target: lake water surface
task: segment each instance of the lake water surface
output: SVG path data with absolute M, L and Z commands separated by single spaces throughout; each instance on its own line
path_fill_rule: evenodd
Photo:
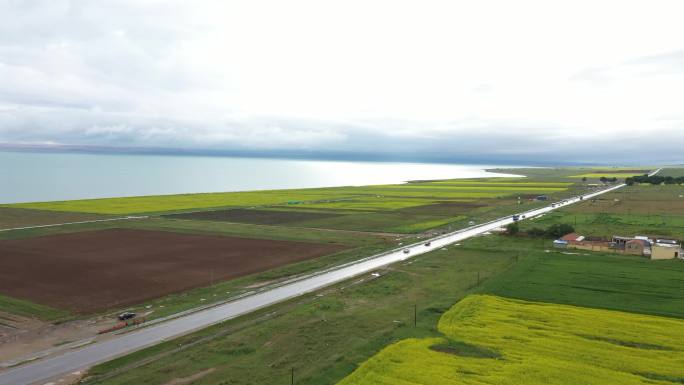
M 0 203 L 9 203 L 128 196 L 275 189 L 400 183 L 411 180 L 445 179 L 450 178 L 475 178 L 508 175 L 489 173 L 483 169 L 504 166 L 373 162 L 355 162 L 188 156 L 126 155 L 109 155 L 58 153 L 0 152 Z

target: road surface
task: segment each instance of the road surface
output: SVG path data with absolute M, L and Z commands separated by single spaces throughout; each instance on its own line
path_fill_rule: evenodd
M 22 385 L 33 384 L 68 373 L 85 369 L 94 365 L 156 344 L 254 311 L 281 302 L 303 295 L 377 269 L 381 267 L 441 248 L 496 229 L 513 222 L 512 216 L 504 218 L 437 237 L 429 240 L 429 246 L 425 246 L 428 240 L 364 259 L 360 261 L 312 276 L 211 308 L 125 334 L 75 350 L 67 351 L 60 355 L 30 363 L 0 373 L 0 385 Z M 580 201 L 580 197 L 574 197 L 557 204 L 521 213 L 525 220 Z M 585 200 L 620 188 L 625 184 L 620 184 L 607 189 L 584 195 Z

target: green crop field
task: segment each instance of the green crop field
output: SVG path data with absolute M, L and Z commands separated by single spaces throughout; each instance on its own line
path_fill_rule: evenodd
M 487 171 L 524 175 L 535 182 L 577 182 L 576 176 L 584 174 L 610 174 L 610 177 L 614 176 L 620 178 L 619 174 L 625 174 L 631 171 L 635 174 L 638 170 L 639 175 L 643 174 L 642 171 L 647 172 L 655 168 L 646 167 L 628 168 L 585 167 L 546 168 L 541 167 L 537 168 L 503 169 L 492 169 Z
M 368 384 L 424 384 L 428 385 L 469 384 L 676 384 L 684 382 L 684 362 L 681 355 L 684 351 L 684 320 L 562 305 L 515 300 L 492 296 L 474 295 L 462 300 L 441 317 L 438 328 L 444 338 L 408 339 L 388 347 L 365 363 L 339 385 Z
M 643 173 L 626 173 L 617 172 L 613 173 L 589 173 L 577 175 L 569 176 L 572 178 L 582 178 L 595 179 L 599 179 L 603 177 L 610 178 L 614 177 L 620 179 L 637 176 L 644 175 Z
M 671 167 L 673 168 L 663 168 L 658 174 L 658 175 L 665 176 L 670 176 L 675 177 L 684 176 L 684 168 L 677 168 Z
M 574 225 L 576 230 L 586 236 L 593 236 L 610 237 L 614 235 L 623 235 L 627 236 L 642 235 L 680 238 L 684 238 L 684 186 L 672 185 L 655 186 L 649 185 L 629 186 L 591 200 L 567 207 L 535 220 L 522 223 L 522 229 L 527 230 L 533 227 L 546 227 L 554 223 L 566 223 Z
M 120 215 L 142 213 L 149 213 L 219 207 L 240 207 L 279 204 L 294 200 L 303 201 L 326 199 L 330 195 L 319 193 L 314 189 L 309 190 L 290 190 L 247 192 L 210 193 L 171 195 L 97 199 L 66 201 L 27 203 L 8 205 L 12 207 L 46 210 Z M 340 194 L 339 198 L 345 197 Z
M 487 281 L 482 291 L 491 294 L 526 300 L 557 303 L 673 317 L 684 318 L 684 263 L 677 260 L 653 261 L 642 257 L 612 254 L 578 253 L 571 250 L 560 251 L 552 248 L 550 241 L 500 236 L 475 238 L 464 245 L 472 250 L 485 250 L 518 255 L 518 262 L 505 272 L 492 279 Z

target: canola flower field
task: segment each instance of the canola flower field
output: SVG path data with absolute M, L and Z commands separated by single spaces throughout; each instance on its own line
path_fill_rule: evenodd
M 580 307 L 509 299 L 486 295 L 470 295 L 454 306 L 441 317 L 438 327 L 444 338 L 407 339 L 387 347 L 363 364 L 354 372 L 338 384 L 343 385 L 363 384 L 394 385 L 422 384 L 431 385 L 472 384 L 625 384 L 681 384 L 684 380 L 684 320 Z

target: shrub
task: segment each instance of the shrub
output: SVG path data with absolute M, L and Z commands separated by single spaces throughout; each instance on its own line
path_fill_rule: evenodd
M 550 237 L 558 238 L 570 233 L 574 232 L 575 230 L 573 226 L 568 224 L 552 224 L 546 231 L 546 235 Z
M 509 235 L 515 235 L 519 233 L 519 227 L 518 223 L 514 223 L 511 223 L 506 226 L 506 233 Z
M 531 228 L 528 232 L 528 235 L 535 237 L 542 237 L 546 235 L 546 230 L 542 229 L 543 228 L 533 227 L 535 228 Z

